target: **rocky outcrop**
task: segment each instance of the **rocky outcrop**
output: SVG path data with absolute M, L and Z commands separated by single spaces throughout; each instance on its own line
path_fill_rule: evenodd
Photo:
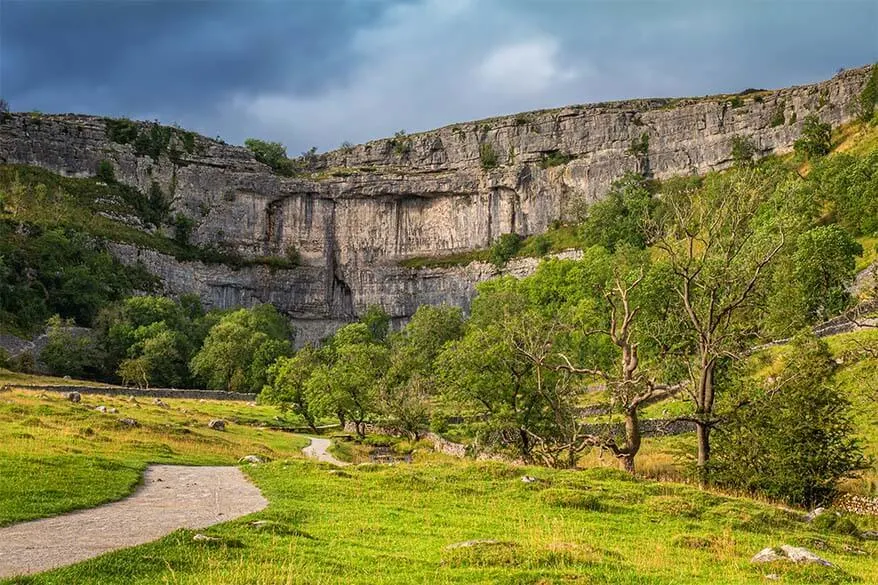
M 865 82 L 867 69 L 855 69 L 821 83 L 773 91 L 680 100 L 655 99 L 569 107 L 460 124 L 418 134 L 375 141 L 313 157 L 308 175 L 281 178 L 255 159 L 248 150 L 175 130 L 165 151 L 137 155 L 134 144 L 110 140 L 105 119 L 87 116 L 12 114 L 0 123 L 0 162 L 38 165 L 65 175 L 92 176 L 103 159 L 112 162 L 117 178 L 146 192 L 154 183 L 173 198 L 175 209 L 195 221 L 194 242 L 229 247 L 246 256 L 282 255 L 294 247 L 304 265 L 291 270 L 182 263 L 153 251 L 117 244 L 112 250 L 126 262 L 142 262 L 165 281 L 169 292 L 198 292 L 210 307 L 272 301 L 289 314 L 301 329 L 300 341 L 318 338 L 375 303 L 383 306 L 397 321 L 409 317 L 418 305 L 428 303 L 467 304 L 473 295 L 473 284 L 497 273 L 485 263 L 450 269 L 406 269 L 399 262 L 414 257 L 443 255 L 485 248 L 501 233 L 535 234 L 604 194 L 612 182 L 630 170 L 657 178 L 721 169 L 729 165 L 732 137 L 747 136 L 761 155 L 789 151 L 809 112 L 835 125 L 848 120 L 851 103 Z

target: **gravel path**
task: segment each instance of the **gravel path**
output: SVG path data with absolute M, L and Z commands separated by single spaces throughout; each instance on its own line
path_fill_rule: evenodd
M 202 528 L 262 510 L 268 503 L 237 467 L 206 467 L 153 465 L 146 470 L 142 486 L 128 498 L 96 508 L 0 528 L 0 578 L 40 572 L 86 560 L 110 551 L 146 543 L 162 537 L 180 528 Z
M 319 460 L 318 461 L 330 463 L 339 466 L 347 466 L 349 463 L 339 460 L 327 451 L 331 444 L 331 441 L 323 438 L 309 437 L 311 443 L 303 449 L 303 454 L 307 457 Z

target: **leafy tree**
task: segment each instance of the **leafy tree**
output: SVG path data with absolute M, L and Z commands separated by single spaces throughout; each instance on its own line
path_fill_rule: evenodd
M 247 138 L 244 143 L 247 148 L 253 152 L 257 161 L 264 163 L 280 174 L 288 175 L 293 173 L 293 169 L 292 164 L 287 155 L 285 146 L 279 142 L 271 142 L 253 138 Z
M 40 360 L 45 364 L 52 374 L 80 377 L 92 375 L 96 372 L 101 361 L 101 354 L 95 339 L 91 334 L 83 331 L 75 331 L 73 321 L 65 320 L 56 315 L 49 319 L 47 333 L 48 340 L 40 354 Z
M 224 315 L 210 330 L 203 345 L 190 362 L 191 371 L 210 388 L 237 391 L 259 392 L 265 384 L 266 369 L 278 356 L 291 353 L 290 339 L 292 332 L 288 322 L 272 305 L 258 305 L 250 309 L 240 309 Z
M 348 420 L 354 423 L 357 434 L 365 437 L 365 422 L 373 415 L 379 413 L 378 397 L 381 389 L 382 377 L 388 365 L 388 348 L 383 344 L 374 342 L 367 326 L 362 323 L 352 323 L 338 330 L 324 351 L 324 363 L 315 368 L 306 383 L 306 391 L 317 412 L 334 413 L 343 425 Z
M 853 437 L 855 430 L 849 403 L 831 381 L 835 364 L 824 343 L 811 336 L 797 336 L 790 349 L 791 356 L 782 373 L 773 381 L 761 387 L 744 382 L 734 398 L 738 405 L 718 434 L 715 455 L 710 464 L 710 474 L 713 480 L 728 487 L 762 493 L 793 505 L 811 507 L 831 502 L 837 491 L 837 483 L 865 466 L 862 449 Z
M 816 114 L 810 114 L 805 118 L 802 131 L 801 137 L 794 142 L 794 150 L 808 160 L 823 157 L 831 151 L 831 126 L 827 123 L 822 123 Z
M 370 333 L 372 340 L 380 343 L 386 341 L 390 328 L 390 316 L 378 305 L 370 305 L 361 317 L 360 322 L 366 325 Z
M 290 357 L 280 356 L 268 369 L 268 385 L 264 387 L 259 398 L 266 403 L 276 405 L 283 409 L 290 409 L 302 417 L 313 431 L 317 432 L 317 419 L 325 413 L 319 411 L 320 400 L 315 400 L 309 393 L 308 382 L 317 367 L 323 363 L 319 351 L 309 345 L 304 347 Z
M 793 278 L 791 283 L 801 294 L 809 322 L 815 322 L 839 313 L 847 307 L 851 299 L 847 287 L 852 281 L 855 275 L 856 257 L 862 254 L 863 248 L 843 228 L 834 224 L 814 228 L 800 235 L 797 241 L 796 251 L 793 258 Z
M 645 181 L 640 175 L 629 173 L 614 183 L 605 198 L 589 207 L 587 216 L 583 226 L 583 239 L 586 246 L 600 245 L 611 251 L 625 244 L 640 248 L 646 247 L 647 241 L 646 227 L 655 206 Z
M 117 374 L 126 384 L 132 383 L 141 388 L 147 388 L 151 385 L 167 387 L 182 387 L 187 377 L 185 356 L 186 342 L 181 333 L 171 330 L 165 321 L 159 321 L 138 328 L 132 332 L 135 341 L 127 350 L 129 357 L 120 363 Z
M 827 203 L 838 223 L 854 235 L 868 235 L 878 233 L 878 150 L 862 156 L 855 156 L 845 153 L 838 153 L 817 162 L 807 177 L 806 186 L 814 192 L 813 198 Z
M 775 187 L 763 169 L 739 170 L 711 177 L 696 193 L 664 198 L 670 221 L 657 241 L 669 274 L 672 294 L 683 318 L 666 331 L 665 345 L 672 348 L 689 373 L 688 392 L 695 405 L 692 421 L 696 426 L 698 452 L 697 463 L 702 475 L 710 456 L 710 432 L 720 422 L 715 413 L 717 367 L 729 356 L 741 354 L 758 333 L 760 321 L 758 317 L 765 306 L 770 282 L 766 275 L 779 259 L 786 242 L 782 224 L 764 219 L 765 207 Z

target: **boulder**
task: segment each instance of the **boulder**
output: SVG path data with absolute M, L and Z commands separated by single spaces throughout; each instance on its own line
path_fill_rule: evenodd
M 159 398 L 155 398 L 153 403 L 161 408 L 167 409 L 171 407 L 167 404 Z
M 790 561 L 797 564 L 816 564 L 829 567 L 833 566 L 830 562 L 818 556 L 807 549 L 800 547 L 795 547 L 785 544 L 777 548 L 768 547 L 763 549 L 751 558 L 751 563 L 768 563 L 780 561 Z
M 108 410 L 106 406 L 102 405 L 100 405 L 96 407 L 95 410 L 102 413 L 107 413 Z
M 208 424 L 208 428 L 219 431 L 224 431 L 226 427 L 225 421 L 221 419 L 212 419 Z
M 826 508 L 822 507 L 818 507 L 811 511 L 805 515 L 804 520 L 809 523 L 814 521 L 818 517 L 826 513 Z
M 71 392 L 67 394 L 67 398 L 70 402 L 75 403 L 80 403 L 81 401 L 81 394 L 78 392 Z
M 265 462 L 262 458 L 256 455 L 248 455 L 243 457 L 239 461 L 239 463 L 259 464 Z
M 215 537 L 210 536 L 200 533 L 198 533 L 193 536 L 193 541 L 198 542 L 202 542 L 211 543 L 220 542 L 220 539 Z
M 131 418 L 121 418 L 120 420 L 119 418 L 119 423 L 124 426 L 131 428 L 134 428 L 139 427 L 139 423 L 135 420 Z

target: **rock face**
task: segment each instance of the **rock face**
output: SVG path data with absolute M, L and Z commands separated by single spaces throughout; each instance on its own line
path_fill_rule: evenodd
M 477 263 L 461 268 L 413 270 L 399 266 L 402 259 L 458 253 L 486 247 L 499 235 L 512 232 L 525 236 L 544 231 L 555 220 L 569 218 L 577 207 L 600 198 L 614 180 L 631 171 L 657 178 L 721 169 L 731 164 L 731 138 L 746 135 L 761 155 L 788 151 L 800 132 L 803 119 L 811 112 L 834 125 L 847 121 L 851 104 L 863 87 L 868 68 L 845 71 L 825 82 L 780 90 L 694 99 L 655 99 L 569 107 L 455 125 L 428 132 L 375 141 L 320 155 L 311 160 L 311 174 L 290 178 L 277 176 L 245 149 L 196 136 L 186 151 L 178 138 L 171 139 L 172 152 L 138 157 L 133 146 L 109 140 L 105 119 L 75 115 L 37 116 L 14 114 L 0 123 L 0 162 L 38 165 L 68 176 L 92 176 L 103 159 L 112 162 L 117 179 L 146 191 L 155 183 L 174 198 L 175 210 L 195 220 L 194 242 L 204 245 L 224 245 L 248 257 L 283 256 L 290 247 L 296 249 L 303 265 L 291 270 L 254 266 L 234 270 L 226 266 L 177 261 L 155 251 L 114 244 L 113 252 L 126 262 L 140 262 L 163 279 L 169 293 L 198 292 L 209 307 L 272 302 L 289 315 L 300 330 L 299 342 L 317 339 L 361 313 L 369 304 L 379 304 L 396 320 L 405 320 L 421 304 L 469 304 L 475 283 L 497 274 L 491 266 Z

